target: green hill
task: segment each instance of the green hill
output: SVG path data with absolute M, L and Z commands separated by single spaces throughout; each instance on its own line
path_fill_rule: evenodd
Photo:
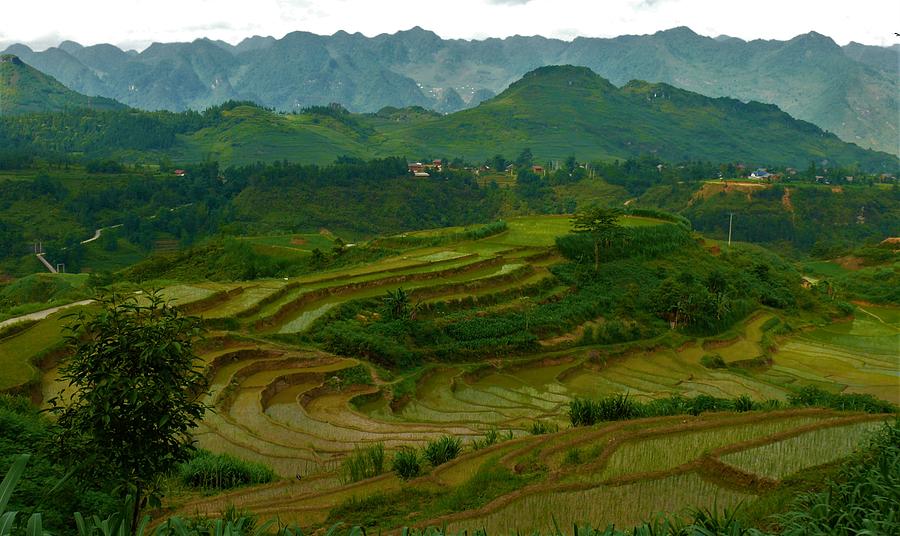
M 897 159 L 884 153 L 876 153 L 845 142 L 809 123 L 794 119 L 774 106 L 725 98 L 711 98 L 663 84 L 631 81 L 620 89 L 585 67 L 553 66 L 534 70 L 498 96 L 472 109 L 430 120 L 386 128 L 387 140 L 381 151 L 397 154 L 409 152 L 409 148 L 452 156 L 459 155 L 474 159 L 488 157 L 496 152 L 512 156 L 525 147 L 531 147 L 540 158 L 563 158 L 570 153 L 582 158 L 619 158 L 650 153 L 667 160 L 700 159 L 718 161 L 741 160 L 767 164 L 804 165 L 810 161 L 826 159 L 843 163 L 856 162 L 865 167 L 896 166 Z
M 111 99 L 100 97 L 88 97 L 67 88 L 55 79 L 24 63 L 16 55 L 1 55 L 0 60 L 0 115 L 39 112 L 52 112 L 82 108 L 103 109 L 124 109 L 125 106 Z
M 697 160 L 805 168 L 813 160 L 819 165 L 859 166 L 862 170 L 895 172 L 899 165 L 896 156 L 859 148 L 807 122 L 794 119 L 774 106 L 725 98 L 711 98 L 668 85 L 633 81 L 619 88 L 585 67 L 555 66 L 535 69 L 498 96 L 470 109 L 443 116 L 418 108 L 386 108 L 375 114 L 353 114 L 338 106 L 305 107 L 300 113 L 279 113 L 245 102 L 230 102 L 203 112 L 84 111 L 61 113 L 51 123 L 38 116 L 21 115 L 0 120 L 0 137 L 8 146 L 33 151 L 82 153 L 92 158 L 119 158 L 129 161 L 156 162 L 161 155 L 181 163 L 216 160 L 225 166 L 283 159 L 307 163 L 327 163 L 342 155 L 365 158 L 402 155 L 412 158 L 464 158 L 478 163 L 499 153 L 511 157 L 530 147 L 539 162 L 575 155 L 582 161 L 621 159 L 650 154 L 667 161 Z

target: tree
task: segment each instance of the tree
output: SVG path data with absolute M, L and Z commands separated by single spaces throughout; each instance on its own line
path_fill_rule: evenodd
M 532 152 L 530 148 L 526 148 L 517 156 L 515 163 L 518 169 L 532 168 L 534 157 Z
M 393 320 L 399 320 L 408 319 L 415 320 L 417 314 L 421 307 L 419 302 L 413 304 L 411 301 L 411 294 L 400 287 L 394 292 L 388 290 L 383 300 L 385 308 L 385 316 Z
M 502 155 L 498 154 L 491 159 L 490 164 L 493 169 L 497 172 L 501 172 L 505 170 L 507 163 L 506 159 Z
M 600 254 L 600 244 L 608 244 L 613 239 L 624 234 L 624 228 L 617 222 L 623 211 L 616 208 L 607 208 L 593 205 L 576 214 L 573 220 L 573 231 L 577 233 L 586 233 L 592 236 L 594 249 L 594 270 L 599 270 Z
M 160 504 L 159 478 L 179 463 L 187 460 L 193 450 L 191 432 L 205 412 L 206 379 L 193 351 L 193 342 L 201 334 L 200 319 L 184 316 L 154 291 L 141 303 L 135 296 L 124 297 L 117 295 L 99 299 L 102 310 L 93 317 L 81 312 L 68 328 L 67 343 L 73 353 L 61 366 L 61 377 L 68 386 L 60 395 L 50 401 L 51 410 L 58 418 L 58 432 L 53 443 L 62 459 L 67 460 L 81 476 L 96 481 L 109 481 L 119 493 L 134 498 L 132 526 L 136 526 L 142 506 Z

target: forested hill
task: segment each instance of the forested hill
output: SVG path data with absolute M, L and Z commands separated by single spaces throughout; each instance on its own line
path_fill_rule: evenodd
M 851 44 L 842 47 L 826 36 L 811 32 L 786 41 L 704 37 L 682 26 L 650 35 L 609 38 L 578 38 L 572 41 L 520 36 L 476 41 L 442 39 L 434 33 L 420 28 L 372 37 L 342 32 L 327 36 L 295 31 L 279 39 L 255 36 L 235 45 L 201 38 L 189 43 L 155 43 L 139 53 L 104 44 L 84 46 L 68 41 L 39 53 L 19 44 L 6 49 L 76 91 L 113 98 L 142 110 L 199 110 L 231 99 L 251 101 L 286 112 L 337 101 L 354 112 L 373 112 L 385 106 L 404 107 L 418 105 L 444 112 L 472 107 L 502 91 L 532 69 L 545 65 L 570 64 L 589 67 L 619 87 L 633 79 L 667 83 L 712 97 L 726 96 L 775 104 L 793 116 L 811 122 L 849 142 L 898 154 L 898 83 L 898 49 Z
M 0 55 L 0 115 L 36 112 L 52 112 L 85 108 L 90 109 L 106 110 L 125 109 L 125 106 L 111 99 L 100 97 L 88 97 L 69 89 L 52 77 L 41 72 L 26 64 L 15 55 Z
M 805 167 L 812 161 L 870 171 L 897 172 L 898 157 L 865 149 L 843 141 L 809 123 L 794 119 L 774 106 L 725 98 L 714 99 L 663 84 L 632 81 L 620 88 L 584 67 L 556 66 L 538 68 L 494 98 L 473 109 L 442 116 L 419 109 L 387 109 L 375 114 L 353 114 L 339 107 L 311 107 L 294 114 L 277 113 L 246 102 L 231 102 L 199 112 L 82 111 L 53 114 L 37 114 L 0 118 L 0 142 L 3 146 L 67 157 L 76 153 L 92 158 L 114 158 L 132 162 L 157 163 L 162 157 L 183 163 L 216 160 L 225 165 L 281 160 L 326 164 L 342 154 L 365 158 L 400 155 L 442 158 L 462 157 L 472 163 L 486 160 L 497 154 L 515 154 L 530 147 L 539 161 L 563 159 L 572 154 L 583 160 L 613 160 L 648 154 L 670 161 L 702 160 L 743 162 L 747 164 Z
M 393 134 L 411 145 L 420 140 L 423 147 L 442 154 L 479 157 L 486 149 L 513 155 L 524 146 L 533 147 L 545 155 L 560 156 L 569 153 L 609 159 L 650 153 L 667 160 L 708 159 L 722 161 L 734 160 L 798 166 L 813 160 L 830 160 L 845 163 L 857 163 L 868 169 L 896 169 L 898 158 L 846 143 L 808 122 L 796 120 L 775 106 L 726 98 L 710 98 L 665 84 L 632 81 L 619 88 L 587 68 L 568 66 L 550 66 L 532 71 L 500 95 L 474 108 L 432 120 L 415 123 Z

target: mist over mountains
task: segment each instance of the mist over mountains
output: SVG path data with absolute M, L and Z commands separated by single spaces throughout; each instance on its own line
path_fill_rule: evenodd
M 443 39 L 431 31 L 416 29 L 371 37 L 343 32 L 328 36 L 295 31 L 279 39 L 255 36 L 234 45 L 202 38 L 190 43 L 156 43 L 139 53 L 104 44 L 85 47 L 70 41 L 38 53 L 23 45 L 11 45 L 7 51 L 80 93 L 111 98 L 140 109 L 200 109 L 231 99 L 252 100 L 264 106 L 286 111 L 338 101 L 352 111 L 371 112 L 386 106 L 421 106 L 445 113 L 471 107 L 499 93 L 527 72 L 545 65 L 568 64 L 588 67 L 619 87 L 634 79 L 665 83 L 713 97 L 726 96 L 775 104 L 796 118 L 806 120 L 859 145 L 898 154 L 898 84 L 898 47 L 886 48 L 851 43 L 841 48 L 830 38 L 813 32 L 785 41 L 746 41 L 728 37 L 708 38 L 682 27 L 647 35 L 610 38 L 578 38 L 571 42 L 535 36 L 477 41 Z

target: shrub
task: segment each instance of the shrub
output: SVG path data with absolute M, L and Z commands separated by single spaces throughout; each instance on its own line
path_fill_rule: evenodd
M 707 354 L 700 358 L 701 365 L 707 368 L 714 369 L 720 369 L 727 368 L 727 365 L 721 355 L 717 354 Z
M 395 453 L 392 464 L 392 469 L 402 480 L 408 480 L 419 475 L 421 471 L 421 466 L 417 452 L 413 449 L 405 447 Z
M 242 460 L 227 454 L 214 454 L 208 451 L 200 450 L 190 460 L 179 465 L 178 470 L 179 477 L 184 484 L 190 487 L 200 489 L 228 489 L 248 485 L 272 482 L 276 477 L 274 471 L 264 464 Z
M 429 442 L 423 450 L 423 455 L 430 463 L 434 467 L 438 466 L 457 457 L 460 453 L 462 449 L 462 444 L 460 439 L 452 436 L 444 436 L 435 441 Z
M 897 405 L 879 399 L 871 395 L 855 393 L 849 394 L 833 394 L 813 386 L 806 386 L 788 396 L 789 404 L 796 407 L 825 407 L 845 411 L 860 411 L 870 413 L 893 413 L 898 411 Z

